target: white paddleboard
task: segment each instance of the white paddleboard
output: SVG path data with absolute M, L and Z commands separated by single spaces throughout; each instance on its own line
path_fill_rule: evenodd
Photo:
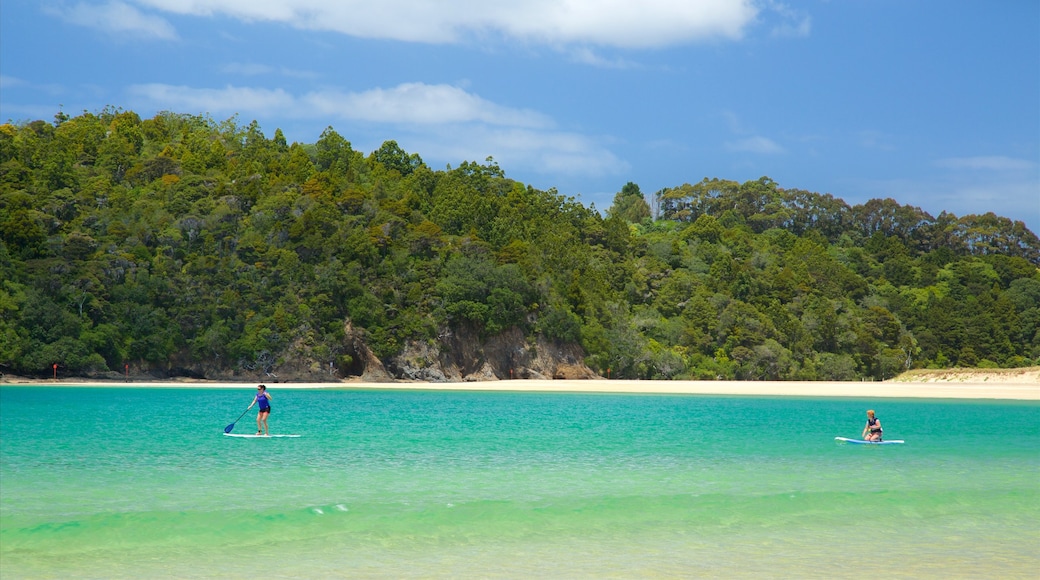
M 233 437 L 248 438 L 296 438 L 301 437 L 301 435 L 295 434 L 275 434 L 267 435 L 245 434 L 224 433 L 225 436 Z
M 835 437 L 835 440 L 847 443 L 854 444 L 880 445 L 889 444 L 902 444 L 905 442 L 902 440 L 893 440 L 871 441 L 861 440 L 857 439 L 853 439 L 842 437 Z

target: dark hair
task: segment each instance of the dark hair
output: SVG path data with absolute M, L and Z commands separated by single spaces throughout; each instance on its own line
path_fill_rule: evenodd
M 258 389 L 259 388 L 263 390 L 266 390 L 266 386 L 261 384 L 262 385 L 258 385 Z

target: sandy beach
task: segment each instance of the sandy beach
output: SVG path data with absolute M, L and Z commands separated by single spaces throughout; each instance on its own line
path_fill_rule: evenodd
M 663 394 L 884 398 L 918 398 L 1040 400 L 1040 366 L 1020 369 L 956 369 L 911 371 L 889 381 L 879 382 L 723 381 L 565 380 L 516 380 L 431 383 L 427 382 L 365 382 L 357 380 L 347 380 L 336 382 L 279 382 L 275 379 L 263 382 L 271 389 L 338 389 L 496 391 Z M 141 387 L 190 388 L 255 388 L 257 382 L 210 381 L 189 379 L 168 381 L 134 380 L 129 382 L 74 379 L 38 380 L 7 377 L 0 385 L 25 385 Z

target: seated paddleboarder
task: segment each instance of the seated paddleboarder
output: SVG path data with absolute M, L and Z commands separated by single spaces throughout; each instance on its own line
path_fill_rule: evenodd
M 879 442 L 882 440 L 883 430 L 879 419 L 875 416 L 875 412 L 872 410 L 867 410 L 867 422 L 862 434 L 861 439 L 868 441 L 875 441 Z
M 265 385 L 258 385 L 257 389 L 257 393 L 247 410 L 251 409 L 254 404 L 258 404 L 257 427 L 257 435 L 269 435 L 267 420 L 271 411 L 270 401 L 272 397 L 267 393 Z

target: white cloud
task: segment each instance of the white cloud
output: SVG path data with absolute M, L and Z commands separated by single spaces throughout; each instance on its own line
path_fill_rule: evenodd
M 885 151 L 893 151 L 896 149 L 893 136 L 880 131 L 872 130 L 864 130 L 859 132 L 858 137 L 859 143 L 863 148 Z
M 297 117 L 333 117 L 355 121 L 404 125 L 425 125 L 471 123 L 528 128 L 547 128 L 553 123 L 549 118 L 537 112 L 498 105 L 457 87 L 441 84 L 405 83 L 389 89 L 377 88 L 362 92 L 316 91 L 297 96 L 284 90 L 229 86 L 219 89 L 197 88 L 159 84 L 134 85 L 130 90 L 131 94 L 172 109 L 215 111 L 229 111 L 267 113 L 277 111 Z
M 570 52 L 571 61 L 581 64 L 590 65 L 598 68 L 623 70 L 626 69 L 643 68 L 639 65 L 629 60 L 621 58 L 611 59 L 602 56 L 588 47 L 579 47 Z
M 359 93 L 344 93 L 328 91 L 310 93 L 301 98 L 306 106 L 324 114 L 332 114 L 346 119 L 386 123 L 409 124 L 435 124 L 476 122 L 494 125 L 534 128 L 545 127 L 552 123 L 548 118 L 536 112 L 497 105 L 457 87 L 442 84 L 406 83 L 390 89 L 379 88 Z
M 1027 160 L 1001 156 L 976 156 L 972 157 L 950 158 L 938 160 L 935 165 L 945 168 L 961 170 L 1017 171 L 1033 169 L 1037 164 Z
M 0 90 L 24 89 L 43 92 L 49 95 L 55 96 L 64 93 L 66 89 L 62 84 L 52 83 L 41 84 L 29 81 L 25 79 L 8 75 L 0 75 Z
M 281 22 L 304 29 L 327 30 L 360 37 L 431 43 L 453 43 L 472 38 L 498 35 L 523 41 L 552 45 L 583 44 L 632 48 L 662 47 L 715 38 L 740 38 L 759 13 L 755 0 L 546 0 L 516 0 L 509 2 L 478 0 L 447 0 L 440 2 L 425 0 L 214 0 L 136 0 L 139 4 L 177 14 L 204 16 L 224 15 L 246 21 L 266 21 Z
M 811 32 L 811 18 L 807 16 L 793 22 L 782 22 L 773 28 L 772 33 L 773 37 L 788 38 L 801 38 L 808 37 Z
M 780 21 L 773 26 L 771 33 L 773 37 L 788 38 L 799 38 L 808 37 L 811 32 L 811 17 L 791 8 L 785 4 L 773 1 L 767 1 L 766 8 L 778 15 Z
M 407 143 L 410 150 L 424 151 L 423 156 L 427 161 L 438 159 L 452 164 L 463 160 L 482 161 L 490 155 L 503 167 L 513 170 L 523 170 L 550 175 L 596 176 L 624 174 L 630 166 L 590 136 L 560 131 L 539 131 L 530 129 L 479 125 L 459 125 L 414 135 L 398 141 Z
M 63 11 L 54 7 L 45 8 L 48 12 L 70 23 L 99 30 L 114 35 L 127 35 L 164 40 L 173 40 L 177 38 L 177 34 L 173 26 L 163 18 L 143 13 L 135 7 L 126 3 L 116 0 L 101 4 L 78 3 Z
M 15 77 L 0 74 L 0 89 L 4 89 L 17 87 L 22 86 L 26 86 L 28 83 L 22 79 Z
M 747 127 L 739 115 L 730 110 L 721 110 L 720 115 L 727 125 L 730 131 L 735 134 L 745 134 L 751 132 Z
M 730 130 L 734 134 L 735 138 L 724 143 L 725 149 L 732 152 L 763 154 L 777 154 L 784 153 L 785 149 L 773 140 L 757 134 L 738 114 L 730 110 L 722 110 L 719 114 Z
M 224 65 L 219 68 L 220 72 L 226 74 L 251 77 L 254 76 L 280 76 L 296 78 L 313 79 L 319 76 L 317 73 L 311 71 L 292 69 L 284 67 L 273 67 L 268 65 L 256 63 L 230 62 Z
M 300 119 L 337 119 L 368 124 L 392 126 L 396 140 L 414 150 L 423 151 L 424 158 L 454 163 L 468 160 L 481 161 L 490 155 L 504 166 L 549 174 L 582 175 L 617 175 L 629 166 L 601 144 L 602 140 L 576 133 L 558 130 L 552 119 L 538 112 L 499 105 L 455 86 L 406 83 L 387 89 L 378 88 L 362 92 L 316 91 L 296 96 L 284 90 L 228 86 L 217 90 L 158 84 L 137 85 L 130 88 L 131 95 L 159 109 L 203 112 L 216 115 L 232 114 L 264 116 L 277 113 Z
M 754 136 L 725 143 L 727 149 L 734 152 L 744 152 L 762 154 L 777 154 L 785 152 L 784 148 L 770 139 L 762 136 Z
M 170 110 L 180 110 L 206 112 L 245 112 L 267 114 L 289 110 L 299 106 L 295 97 L 281 89 L 272 90 L 229 86 L 222 89 L 200 89 L 183 86 L 177 86 L 154 83 L 132 86 L 129 91 L 133 96 L 150 101 Z

